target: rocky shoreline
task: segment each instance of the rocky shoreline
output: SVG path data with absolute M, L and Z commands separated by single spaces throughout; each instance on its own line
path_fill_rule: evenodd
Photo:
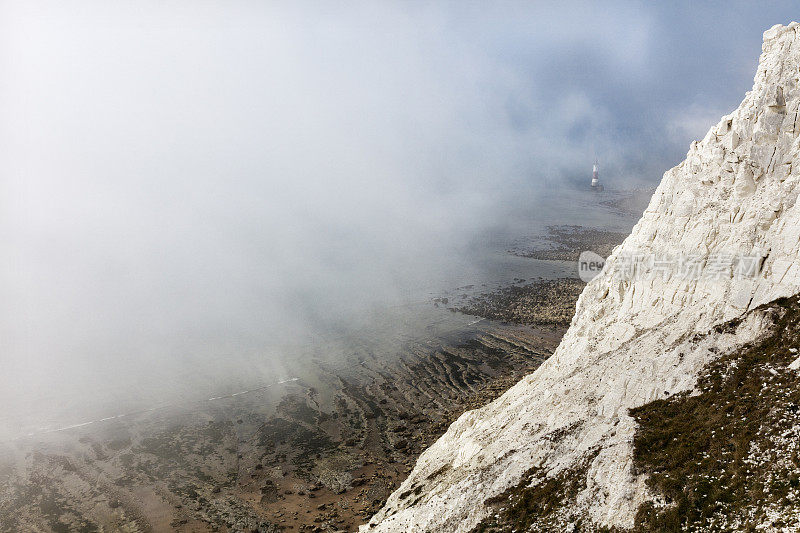
M 76 430 L 38 442 L 0 443 L 0 532 L 27 530 L 56 531 L 96 531 L 100 530 L 205 532 L 210 531 L 354 531 L 382 507 L 388 497 L 409 474 L 419 454 L 437 440 L 463 412 L 488 404 L 551 356 L 570 322 L 584 283 L 576 278 L 528 281 L 517 278 L 512 285 L 475 295 L 473 286 L 463 287 L 458 305 L 444 298 L 434 298 L 431 305 L 485 319 L 453 338 L 407 342 L 393 359 L 366 358 L 349 365 L 315 360 L 306 377 L 252 395 L 174 412 L 164 412 L 157 418 L 142 417 L 111 423 L 99 430 Z M 528 248 L 526 257 L 572 259 L 578 249 L 588 247 L 602 251 L 622 240 L 619 234 L 570 226 L 553 229 L 557 246 L 545 250 Z
M 274 392 L 277 406 L 272 413 L 251 403 L 214 411 L 208 409 L 168 416 L 169 422 L 148 420 L 110 426 L 100 434 L 77 431 L 66 440 L 21 446 L 0 445 L 0 531 L 38 530 L 95 531 L 103 528 L 130 531 L 353 531 L 381 507 L 390 493 L 405 479 L 419 454 L 441 435 L 460 414 L 491 401 L 544 361 L 557 346 L 564 329 L 485 323 L 477 332 L 438 346 L 408 345 L 399 361 L 387 366 L 375 360 L 339 370 L 319 363 L 317 383 L 301 380 L 287 384 L 284 392 Z M 253 398 L 247 401 L 268 403 L 271 398 Z
M 505 287 L 471 297 L 463 304 L 451 309 L 466 314 L 498 321 L 542 327 L 564 328 L 568 326 L 575 311 L 575 302 L 586 284 L 582 280 L 573 278 L 565 278 L 553 280 L 537 280 L 533 282 Z
M 559 225 L 555 226 L 548 226 L 546 235 L 541 235 L 531 238 L 518 241 L 508 252 L 518 256 L 541 260 L 578 261 L 580 253 L 584 251 L 592 251 L 604 257 L 608 257 L 616 246 L 621 243 L 628 234 L 619 232 L 573 225 Z

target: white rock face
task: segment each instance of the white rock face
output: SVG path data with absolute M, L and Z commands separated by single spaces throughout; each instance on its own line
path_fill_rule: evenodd
M 541 466 L 550 477 L 590 459 L 586 487 L 571 509 L 601 526 L 631 527 L 639 505 L 650 498 L 643 477 L 632 472 L 632 441 L 636 426 L 627 409 L 694 387 L 699 370 L 720 351 L 730 349 L 765 333 L 758 314 L 753 314 L 732 333 L 709 335 L 698 341 L 692 337 L 775 298 L 800 292 L 800 207 L 796 203 L 800 187 L 800 25 L 793 23 L 786 27 L 778 25 L 765 32 L 762 53 L 752 89 L 736 111 L 722 118 L 701 141 L 692 143 L 685 161 L 665 174 L 641 220 L 580 297 L 573 323 L 553 357 L 491 404 L 461 416 L 435 444 L 421 455 L 412 473 L 362 531 L 468 531 L 487 515 L 484 501 L 517 484 L 527 469 Z M 704 263 L 703 277 L 692 279 L 692 274 L 652 265 L 630 280 L 617 271 L 625 267 L 630 254 L 674 259 L 683 254 Z M 751 277 L 734 275 L 723 258 L 742 255 L 756 257 Z M 407 491 L 420 487 L 417 495 L 401 497 Z

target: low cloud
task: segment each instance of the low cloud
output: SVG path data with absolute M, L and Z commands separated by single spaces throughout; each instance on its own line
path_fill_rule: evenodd
M 670 14 L 647 4 L 590 5 L 498 4 L 314 3 L 206 2 L 82 2 L 80 6 L 33 2 L 0 2 L 0 249 L 0 349 L 3 368 L 1 399 L 9 408 L 93 387 L 109 389 L 139 381 L 150 390 L 175 386 L 175 368 L 192 367 L 222 382 L 233 367 L 260 363 L 263 374 L 280 374 L 281 344 L 322 331 L 365 323 L 374 308 L 404 302 L 455 269 L 471 269 L 468 253 L 477 234 L 503 222 L 503 211 L 533 197 L 543 182 L 565 185 L 585 177 L 595 156 L 601 159 L 607 184 L 654 183 L 665 169 L 678 162 L 713 110 L 732 108 L 747 88 L 767 18 L 783 15 L 778 7 L 754 15 L 736 36 L 714 20 L 728 10 L 682 8 Z

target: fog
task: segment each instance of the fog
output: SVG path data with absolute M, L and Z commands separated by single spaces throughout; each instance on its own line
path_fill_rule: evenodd
M 180 384 L 180 368 L 190 368 L 223 384 L 227 375 L 249 373 L 265 379 L 285 379 L 283 346 L 310 341 L 331 331 L 357 331 L 388 307 L 418 300 L 456 275 L 484 279 L 488 275 L 470 257 L 482 236 L 509 223 L 506 213 L 534 204 L 540 190 L 581 185 L 597 156 L 609 188 L 652 185 L 720 115 L 735 107 L 751 83 L 762 31 L 790 16 L 781 8 L 680 7 L 672 9 L 625 2 L 610 10 L 603 5 L 542 3 L 246 2 L 23 2 L 0 2 L 0 402 L 7 416 L 35 401 L 60 403 L 62 395 L 79 396 L 86 405 L 126 387 L 165 391 Z

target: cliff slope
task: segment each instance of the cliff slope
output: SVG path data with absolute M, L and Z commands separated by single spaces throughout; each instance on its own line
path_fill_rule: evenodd
M 800 187 L 800 24 L 767 30 L 753 88 L 734 112 L 722 118 L 701 141 L 692 144 L 684 162 L 666 172 L 639 224 L 608 260 L 602 274 L 590 282 L 579 299 L 573 323 L 552 358 L 490 405 L 464 414 L 419 459 L 412 473 L 363 531 L 471 531 L 493 511 L 492 501 L 514 486 L 559 487 L 559 502 L 542 511 L 543 519 L 555 525 L 580 522 L 595 527 L 631 528 L 641 505 L 660 498 L 634 466 L 633 440 L 638 426 L 629 410 L 694 389 L 704 367 L 773 330 L 774 324 L 764 312 L 750 312 L 765 303 L 800 292 L 800 207 L 795 204 Z M 735 327 L 712 329 L 740 316 Z

